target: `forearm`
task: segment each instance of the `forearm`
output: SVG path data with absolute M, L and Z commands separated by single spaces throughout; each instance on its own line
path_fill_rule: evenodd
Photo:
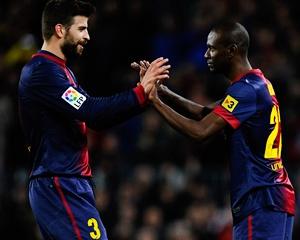
M 159 99 L 153 101 L 153 104 L 156 109 L 161 115 L 172 127 L 176 129 L 183 134 L 198 140 L 203 140 L 205 136 L 202 134 L 206 131 L 205 130 L 199 122 L 199 121 L 192 119 L 190 119 L 180 114 L 167 105 Z
M 111 115 L 104 118 L 100 118 L 99 120 L 92 119 L 94 120 L 86 122 L 88 127 L 96 131 L 101 131 L 101 130 L 110 128 L 119 125 L 117 124 L 121 124 L 138 115 L 144 112 L 148 108 L 133 108 L 121 113 L 120 113 L 115 116 Z
M 173 108 L 180 112 L 182 114 L 186 116 L 195 120 L 200 120 L 205 116 L 213 109 L 213 105 L 208 106 L 204 106 L 200 104 L 196 103 L 181 96 L 168 89 L 167 87 L 163 86 L 161 88 L 160 95 L 163 100 L 164 101 Z
M 85 106 L 84 112 L 85 119 L 84 119 L 87 123 L 88 127 L 93 128 L 91 129 L 99 130 L 104 128 L 111 127 L 125 121 L 138 114 L 145 110 L 144 104 L 142 104 L 136 100 L 136 96 L 134 96 L 133 92 L 130 91 L 121 93 L 108 97 L 94 98 L 90 98 L 88 106 Z

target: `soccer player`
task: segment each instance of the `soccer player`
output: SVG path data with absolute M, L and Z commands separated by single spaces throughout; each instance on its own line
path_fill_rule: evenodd
M 41 49 L 22 69 L 19 85 L 19 97 L 20 117 L 28 144 L 28 149 L 33 165 L 30 176 L 29 191 L 29 198 L 31 207 L 44 239 L 67 240 L 96 239 L 107 240 L 107 235 L 96 207 L 91 182 L 91 171 L 87 147 L 86 126 L 95 129 L 101 129 L 121 122 L 143 111 L 147 103 L 147 97 L 155 82 L 168 77 L 168 70 L 171 66 L 166 64 L 169 59 L 159 58 L 153 61 L 136 88 L 108 97 L 91 97 L 80 87 L 74 75 L 67 65 L 67 60 L 74 56 L 80 56 L 90 38 L 88 31 L 88 18 L 94 13 L 95 9 L 88 1 L 80 0 L 51 0 L 45 6 L 42 17 L 42 31 L 44 42 Z
M 171 126 L 183 133 L 197 140 L 201 141 L 224 129 L 228 136 L 230 153 L 231 189 L 231 203 L 233 219 L 233 239 L 239 240 L 248 239 L 273 239 L 279 240 L 292 239 L 292 230 L 295 211 L 295 193 L 281 158 L 282 142 L 281 123 L 279 105 L 272 84 L 266 79 L 261 70 L 252 68 L 248 59 L 249 36 L 247 30 L 239 23 L 228 21 L 214 25 L 207 38 L 207 49 L 205 56 L 210 72 L 220 73 L 230 80 L 231 84 L 228 88 L 225 97 L 210 112 L 208 107 L 201 106 L 174 93 L 165 86 L 161 85 L 154 88 L 149 97 L 155 107 Z M 177 111 L 163 101 L 163 97 L 190 113 L 190 118 Z M 146 62 L 138 66 L 144 70 L 148 67 Z

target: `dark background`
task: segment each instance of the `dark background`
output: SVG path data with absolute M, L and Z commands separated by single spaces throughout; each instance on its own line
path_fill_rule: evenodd
M 163 1 L 121 0 L 95 1 L 98 13 L 90 21 L 90 32 L 91 40 L 82 58 L 78 61 L 69 63 L 80 82 L 90 95 L 105 96 L 135 87 L 139 75 L 130 68 L 130 62 L 145 59 L 151 60 L 161 56 L 168 57 L 172 66 L 171 77 L 167 84 L 174 91 L 192 100 L 205 105 L 222 97 L 228 83 L 221 77 L 209 73 L 203 57 L 206 47 L 206 37 L 213 21 L 221 17 L 233 17 L 247 28 L 251 37 L 250 58 L 253 68 L 260 68 L 273 84 L 280 103 L 283 129 L 283 152 L 284 164 L 296 189 L 300 188 L 300 107 L 300 68 L 299 61 L 300 51 L 299 10 L 296 6 L 296 1 L 212 0 L 167 0 Z M 89 130 L 89 146 L 96 189 L 96 196 L 98 208 L 111 239 L 116 240 L 174 240 L 231 239 L 231 215 L 229 206 L 228 171 L 228 161 L 224 139 L 221 134 L 201 144 L 194 142 L 171 129 L 153 109 L 149 108 L 146 112 L 118 126 L 98 133 Z M 18 118 L 17 89 L 21 68 L 42 45 L 40 29 L 40 19 L 45 0 L 3 0 L 0 6 L 0 229 L 1 235 L 8 234 L 9 239 L 41 239 L 29 207 L 27 195 L 27 184 L 31 163 L 26 156 L 23 135 Z M 300 239 L 299 209 L 295 220 L 294 239 Z M 299 194 L 297 190 L 297 199 L 299 207 Z

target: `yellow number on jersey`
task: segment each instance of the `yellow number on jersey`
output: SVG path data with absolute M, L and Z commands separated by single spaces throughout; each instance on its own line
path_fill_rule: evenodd
M 270 124 L 275 124 L 274 127 L 267 140 L 265 150 L 264 157 L 268 159 L 279 159 L 281 156 L 282 142 L 282 138 L 280 126 L 280 114 L 278 106 L 276 106 L 274 105 L 271 112 L 270 119 Z M 279 142 L 278 146 L 274 147 L 274 143 L 276 139 L 277 137 L 279 141 Z
M 269 82 L 268 81 L 267 86 L 268 90 L 270 95 L 273 96 L 275 96 L 275 92 L 273 87 L 271 83 Z
M 90 237 L 93 239 L 100 239 L 101 235 L 100 229 L 99 229 L 97 220 L 95 218 L 91 218 L 89 219 L 88 220 L 88 225 L 89 227 L 93 227 L 93 230 L 95 231 L 91 232 L 90 233 Z

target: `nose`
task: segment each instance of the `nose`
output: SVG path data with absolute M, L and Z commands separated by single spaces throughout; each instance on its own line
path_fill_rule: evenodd
M 204 57 L 206 60 L 209 56 L 209 49 L 207 49 L 204 55 Z
M 86 30 L 85 32 L 84 39 L 88 41 L 90 40 L 90 37 L 88 31 Z

